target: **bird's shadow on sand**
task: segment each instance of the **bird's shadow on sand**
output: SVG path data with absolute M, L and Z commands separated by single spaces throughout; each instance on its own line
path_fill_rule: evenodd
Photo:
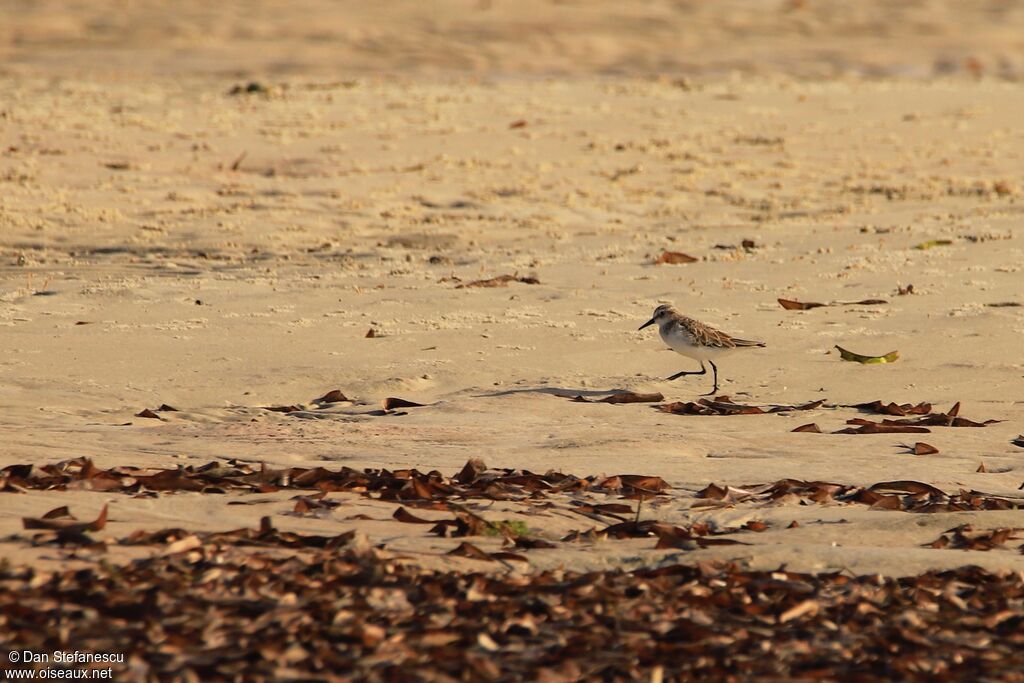
M 578 389 L 562 387 L 538 386 L 476 394 L 474 397 L 483 398 L 498 397 L 522 394 L 540 393 L 565 398 L 574 398 L 578 396 L 588 397 L 597 397 L 610 396 L 619 393 L 627 392 L 627 389 L 610 389 L 606 390 Z

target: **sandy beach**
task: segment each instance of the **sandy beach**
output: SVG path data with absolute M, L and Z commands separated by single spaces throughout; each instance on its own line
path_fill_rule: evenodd
M 978 532 L 1023 527 L 1024 433 L 1023 144 L 1020 3 L 860 3 L 646 3 L 638 10 L 598 3 L 439 3 L 430 17 L 410 3 L 375 9 L 310 1 L 283 18 L 269 1 L 214 9 L 188 2 L 172 17 L 157 3 L 12 3 L 0 11 L 0 467 L 49 465 L 84 457 L 103 469 L 137 467 L 139 473 L 232 461 L 236 467 L 437 471 L 449 478 L 475 457 L 491 468 L 595 477 L 631 474 L 661 478 L 668 487 L 647 501 L 613 488 L 550 493 L 553 509 L 525 508 L 521 500 L 466 501 L 487 522 L 515 521 L 556 547 L 528 551 L 528 570 L 614 571 L 727 559 L 746 569 L 908 576 L 973 564 L 994 571 L 1024 569 L 1019 543 L 931 545 L 963 524 Z M 459 541 L 392 518 L 397 503 L 357 491 L 327 493 L 340 507 L 295 516 L 295 486 L 138 494 L 88 485 L 20 486 L 0 494 L 0 546 L 7 561 L 49 571 L 96 562 L 90 553 L 33 541 L 21 522 L 64 504 L 83 521 L 109 506 L 104 561 L 119 562 L 165 552 L 116 543 L 133 532 L 176 527 L 201 532 L 255 527 L 267 515 L 278 530 L 331 536 L 352 530 L 424 570 L 482 570 L 476 559 L 446 555 Z M 637 331 L 660 302 L 766 348 L 739 351 L 720 361 L 719 415 L 696 414 L 711 377 L 663 378 L 698 365 L 665 349 L 654 328 Z M 655 549 L 650 537 L 564 539 L 635 515 L 585 517 L 565 510 L 580 503 L 641 505 L 636 519 L 721 530 L 744 544 Z M 898 494 L 882 501 L 770 495 L 766 487 L 784 479 Z M 938 415 L 925 432 L 843 434 L 867 421 L 918 419 Z M 922 512 L 902 481 L 924 484 L 967 504 Z M 842 360 L 836 346 L 874 357 L 898 350 L 896 362 L 870 365 Z M 854 407 L 876 401 L 932 408 L 915 414 Z M 611 404 L 601 400 L 620 392 L 663 395 L 653 402 Z M 472 540 L 488 553 L 508 544 L 497 533 Z M 689 255 L 686 263 L 657 263 L 665 251 Z M 423 405 L 383 409 L 389 396 Z M 778 300 L 826 305 L 789 311 Z M 938 452 L 915 455 L 919 441 Z M 792 431 L 813 422 L 821 433 Z

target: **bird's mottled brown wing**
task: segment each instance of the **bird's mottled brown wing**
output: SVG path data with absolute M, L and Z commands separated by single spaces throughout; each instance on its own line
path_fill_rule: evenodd
M 710 326 L 690 318 L 683 317 L 679 324 L 689 331 L 697 345 L 714 348 L 730 348 L 760 346 L 766 346 L 763 342 L 739 339 L 733 337 Z
M 715 348 L 735 348 L 736 344 L 731 336 L 702 323 L 691 318 L 681 318 L 680 325 L 686 329 L 692 336 L 696 345 L 701 346 Z
M 748 340 L 733 338 L 732 339 L 733 344 L 737 347 L 764 347 L 766 346 L 765 342 L 760 341 Z

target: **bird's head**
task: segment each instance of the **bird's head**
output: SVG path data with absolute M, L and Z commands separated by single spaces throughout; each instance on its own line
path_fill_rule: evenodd
M 672 306 L 667 304 L 662 304 L 657 307 L 653 313 L 653 317 L 639 328 L 641 330 L 648 326 L 656 323 L 660 325 L 667 320 L 678 315 L 678 314 Z

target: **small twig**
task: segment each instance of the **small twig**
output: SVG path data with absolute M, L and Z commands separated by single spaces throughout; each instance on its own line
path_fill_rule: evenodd
M 240 165 L 247 155 L 247 151 L 243 151 L 230 166 L 230 171 L 238 171 L 240 166 Z
M 645 499 L 642 492 L 638 501 L 636 513 L 636 517 L 634 523 L 635 525 L 639 524 L 642 505 Z

